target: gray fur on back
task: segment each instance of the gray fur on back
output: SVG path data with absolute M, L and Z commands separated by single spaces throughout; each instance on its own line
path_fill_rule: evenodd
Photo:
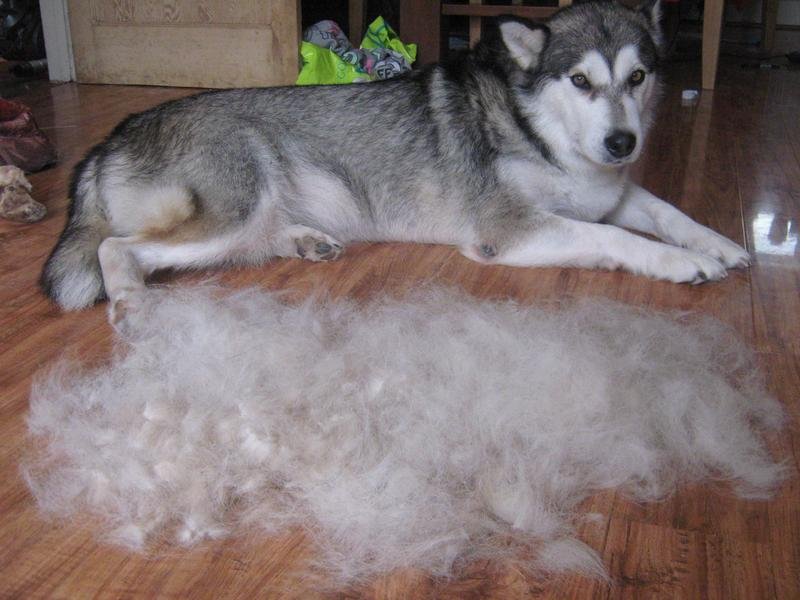
M 456 64 L 428 69 L 399 79 L 367 85 L 235 90 L 207 93 L 172 102 L 125 120 L 98 151 L 100 167 L 127 174 L 134 184 L 180 182 L 192 191 L 203 212 L 214 215 L 227 225 L 245 220 L 251 213 L 263 190 L 280 193 L 289 219 L 316 226 L 291 195 L 292 180 L 305 169 L 314 169 L 339 180 L 350 190 L 365 227 L 362 231 L 329 232 L 344 239 L 370 235 L 372 228 L 391 223 L 396 227 L 399 216 L 412 221 L 418 199 L 438 196 L 441 203 L 462 202 L 471 209 L 496 185 L 492 158 L 501 153 L 537 154 L 540 150 L 528 140 L 533 134 L 520 120 L 512 95 L 494 68 L 472 56 L 458 57 Z

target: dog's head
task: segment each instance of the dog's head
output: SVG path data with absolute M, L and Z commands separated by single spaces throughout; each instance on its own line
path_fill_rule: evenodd
M 662 42 L 659 26 L 660 11 L 659 0 L 648 0 L 635 10 L 611 0 L 601 0 L 574 5 L 560 11 L 543 25 L 512 18 L 501 18 L 498 24 L 499 38 L 507 53 L 508 72 L 524 111 L 542 137 L 561 155 L 569 154 L 605 166 L 620 166 L 636 160 L 640 154 L 657 93 L 656 69 L 658 65 Z

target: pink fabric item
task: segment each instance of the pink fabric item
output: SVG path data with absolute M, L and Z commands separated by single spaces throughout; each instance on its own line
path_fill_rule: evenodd
M 38 171 L 56 162 L 57 157 L 55 148 L 46 136 L 37 126 L 30 109 L 25 105 L 0 98 L 0 165 L 14 165 L 27 172 L 33 172 Z

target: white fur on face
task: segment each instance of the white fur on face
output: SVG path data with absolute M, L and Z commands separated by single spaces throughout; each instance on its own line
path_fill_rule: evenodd
M 593 87 L 601 87 L 611 85 L 612 81 L 611 73 L 608 65 L 604 57 L 597 50 L 593 50 L 586 53 L 581 61 L 567 73 L 567 78 L 579 73 L 585 75 Z
M 626 45 L 620 50 L 615 59 L 614 66 L 614 80 L 618 82 L 625 82 L 634 70 L 644 68 L 640 61 L 636 48 L 632 45 Z
M 785 474 L 785 468 L 774 463 L 753 425 L 777 426 L 783 417 L 780 405 L 765 393 L 747 350 L 719 323 L 680 324 L 666 317 L 600 301 L 554 310 L 477 301 L 452 292 L 432 289 L 409 300 L 288 306 L 258 289 L 228 294 L 208 288 L 149 290 L 129 347 L 122 341 L 107 366 L 91 371 L 63 362 L 37 378 L 31 396 L 30 429 L 41 437 L 42 455 L 23 470 L 42 509 L 68 514 L 85 507 L 107 518 L 115 540 L 136 549 L 167 530 L 183 545 L 258 526 L 267 532 L 298 524 L 322 542 L 322 563 L 339 583 L 405 567 L 423 568 L 441 577 L 452 574 L 455 559 L 506 557 L 515 550 L 495 537 L 515 536 L 538 551 L 526 566 L 546 572 L 569 570 L 603 576 L 599 556 L 575 537 L 570 518 L 580 501 L 595 490 L 621 487 L 636 500 L 654 500 L 672 492 L 678 483 L 710 476 L 731 479 L 742 497 L 765 497 Z
M 638 69 L 646 70 L 642 64 L 635 45 L 627 45 L 622 48 L 615 58 L 612 69 L 598 51 L 593 50 L 586 53 L 580 61 L 562 77 L 544 85 L 534 110 L 538 126 L 548 143 L 564 151 L 600 165 L 612 164 L 621 165 L 635 161 L 640 155 L 648 123 L 642 117 L 650 110 L 654 87 L 654 78 L 647 72 L 643 84 L 631 87 L 628 83 L 631 74 Z M 616 130 L 622 130 L 632 133 L 638 142 L 631 155 L 622 160 L 616 159 L 609 154 L 605 146 L 605 139 Z M 583 74 L 592 86 L 591 90 L 578 89 L 570 79 L 577 74 Z
M 643 83 L 630 89 L 628 94 L 623 95 L 622 100 L 625 115 L 624 126 L 637 136 L 637 146 L 626 162 L 632 162 L 639 158 L 649 123 L 645 121 L 644 117 L 650 110 L 652 101 L 654 100 L 655 80 L 652 73 L 648 73 L 640 58 L 636 47 L 632 45 L 626 45 L 621 49 L 616 58 L 614 66 L 614 80 L 619 85 L 623 85 L 635 70 L 641 70 L 645 72 L 645 79 Z

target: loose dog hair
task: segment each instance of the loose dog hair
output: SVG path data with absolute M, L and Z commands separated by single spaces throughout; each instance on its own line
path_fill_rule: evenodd
M 748 349 L 720 322 L 662 315 L 600 300 L 548 308 L 479 301 L 453 291 L 428 288 L 403 299 L 382 298 L 361 306 L 345 300 L 284 305 L 277 296 L 257 289 L 223 293 L 213 288 L 151 289 L 131 337 L 119 343 L 109 364 L 90 369 L 64 361 L 38 377 L 32 393 L 30 427 L 40 437 L 41 457 L 28 460 L 26 477 L 42 509 L 73 515 L 82 508 L 105 517 L 112 540 L 142 550 L 166 533 L 184 545 L 245 530 L 277 531 L 294 524 L 303 527 L 319 545 L 319 562 L 338 583 L 406 567 L 422 568 L 438 576 L 451 575 L 472 558 L 514 560 L 524 569 L 547 572 L 571 570 L 603 577 L 605 571 L 597 554 L 578 540 L 573 529 L 580 501 L 597 490 L 616 488 L 640 502 L 661 499 L 683 483 L 711 478 L 729 480 L 742 498 L 766 498 L 788 471 L 772 460 L 757 430 L 782 424 L 782 407 L 768 395 Z

